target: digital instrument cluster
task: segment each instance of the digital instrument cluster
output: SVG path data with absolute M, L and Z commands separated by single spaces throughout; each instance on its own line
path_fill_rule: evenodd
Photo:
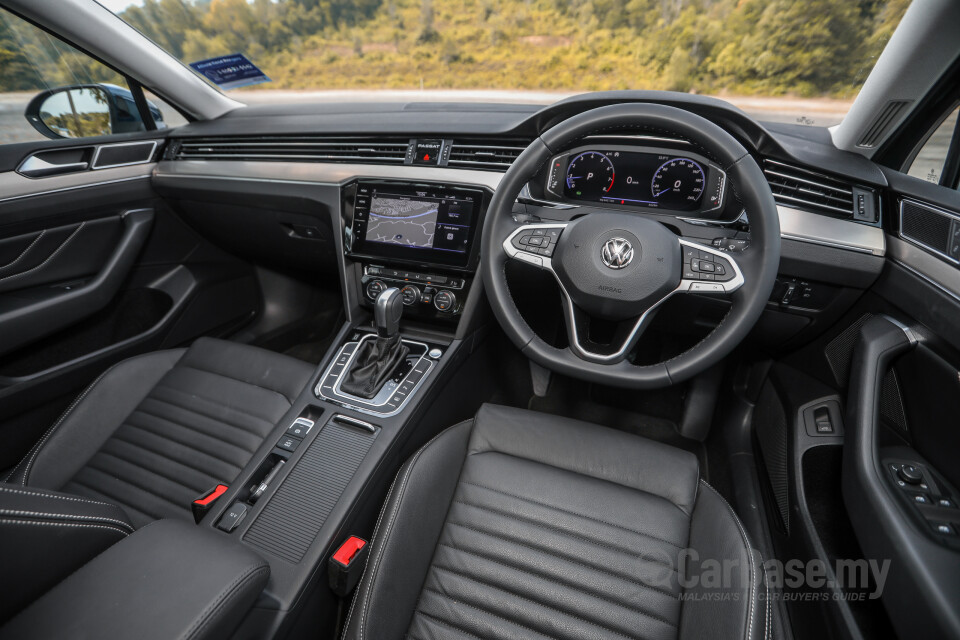
M 701 156 L 672 149 L 646 149 L 639 151 L 630 147 L 577 148 L 552 159 L 547 179 L 546 191 L 559 199 L 574 202 L 591 202 L 618 207 L 636 207 L 696 214 L 700 217 L 717 218 L 723 206 L 726 176 L 723 171 Z

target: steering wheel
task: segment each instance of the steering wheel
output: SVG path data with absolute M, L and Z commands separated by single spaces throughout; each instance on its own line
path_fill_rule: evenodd
M 481 267 L 486 291 L 495 314 L 507 335 L 527 357 L 549 370 L 583 380 L 621 387 L 644 389 L 665 387 L 688 379 L 718 363 L 740 343 L 758 319 L 773 288 L 780 260 L 780 231 L 776 204 L 759 166 L 738 141 L 720 127 L 691 112 L 662 105 L 635 103 L 600 107 L 562 121 L 532 142 L 505 173 L 489 206 L 482 232 Z M 513 207 L 518 194 L 552 156 L 590 135 L 627 130 L 682 139 L 692 144 L 722 168 L 743 203 L 750 222 L 750 247 L 734 255 L 681 238 L 662 224 L 641 214 L 591 208 L 569 221 L 523 223 L 514 216 Z M 655 310 L 672 296 L 690 293 L 728 295 L 733 302 L 726 316 L 707 337 L 680 355 L 653 365 L 634 365 L 626 358 L 641 337 Z M 560 350 L 536 335 L 521 315 L 509 291 L 505 270 L 508 260 L 518 260 L 553 273 L 561 291 L 569 346 Z M 617 322 L 618 327 L 608 345 L 591 342 L 587 327 L 591 316 Z

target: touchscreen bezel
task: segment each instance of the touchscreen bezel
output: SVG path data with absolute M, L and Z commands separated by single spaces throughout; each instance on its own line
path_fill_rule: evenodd
M 344 188 L 344 250 L 352 258 L 387 259 L 394 261 L 445 266 L 461 269 L 475 268 L 478 260 L 477 245 L 476 241 L 491 194 L 485 189 L 442 183 L 374 180 L 358 180 Z M 375 191 L 388 191 L 392 194 L 404 195 L 412 198 L 423 197 L 437 198 L 450 197 L 461 199 L 468 197 L 473 200 L 466 250 L 462 253 L 428 248 L 410 247 L 369 241 L 365 238 L 369 216 L 369 212 L 372 196 Z

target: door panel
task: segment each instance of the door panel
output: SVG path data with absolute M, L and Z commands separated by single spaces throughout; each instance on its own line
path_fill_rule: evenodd
M 0 337 L 0 470 L 14 465 L 76 394 L 109 366 L 128 357 L 153 350 L 183 346 L 201 335 L 227 335 L 254 317 L 262 304 L 253 266 L 220 250 L 198 235 L 158 198 L 149 182 L 154 163 L 131 166 L 30 179 L 12 171 L 0 172 Z

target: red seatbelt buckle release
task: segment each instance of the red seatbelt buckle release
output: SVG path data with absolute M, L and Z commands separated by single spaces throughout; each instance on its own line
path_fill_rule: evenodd
M 363 573 L 369 548 L 367 541 L 355 536 L 351 536 L 344 542 L 330 558 L 328 562 L 329 587 L 340 597 L 345 597 L 353 590 Z
M 217 484 L 215 487 L 208 491 L 198 498 L 193 501 L 191 507 L 196 522 L 198 525 L 207 512 L 211 509 L 214 504 L 229 488 L 226 484 Z

